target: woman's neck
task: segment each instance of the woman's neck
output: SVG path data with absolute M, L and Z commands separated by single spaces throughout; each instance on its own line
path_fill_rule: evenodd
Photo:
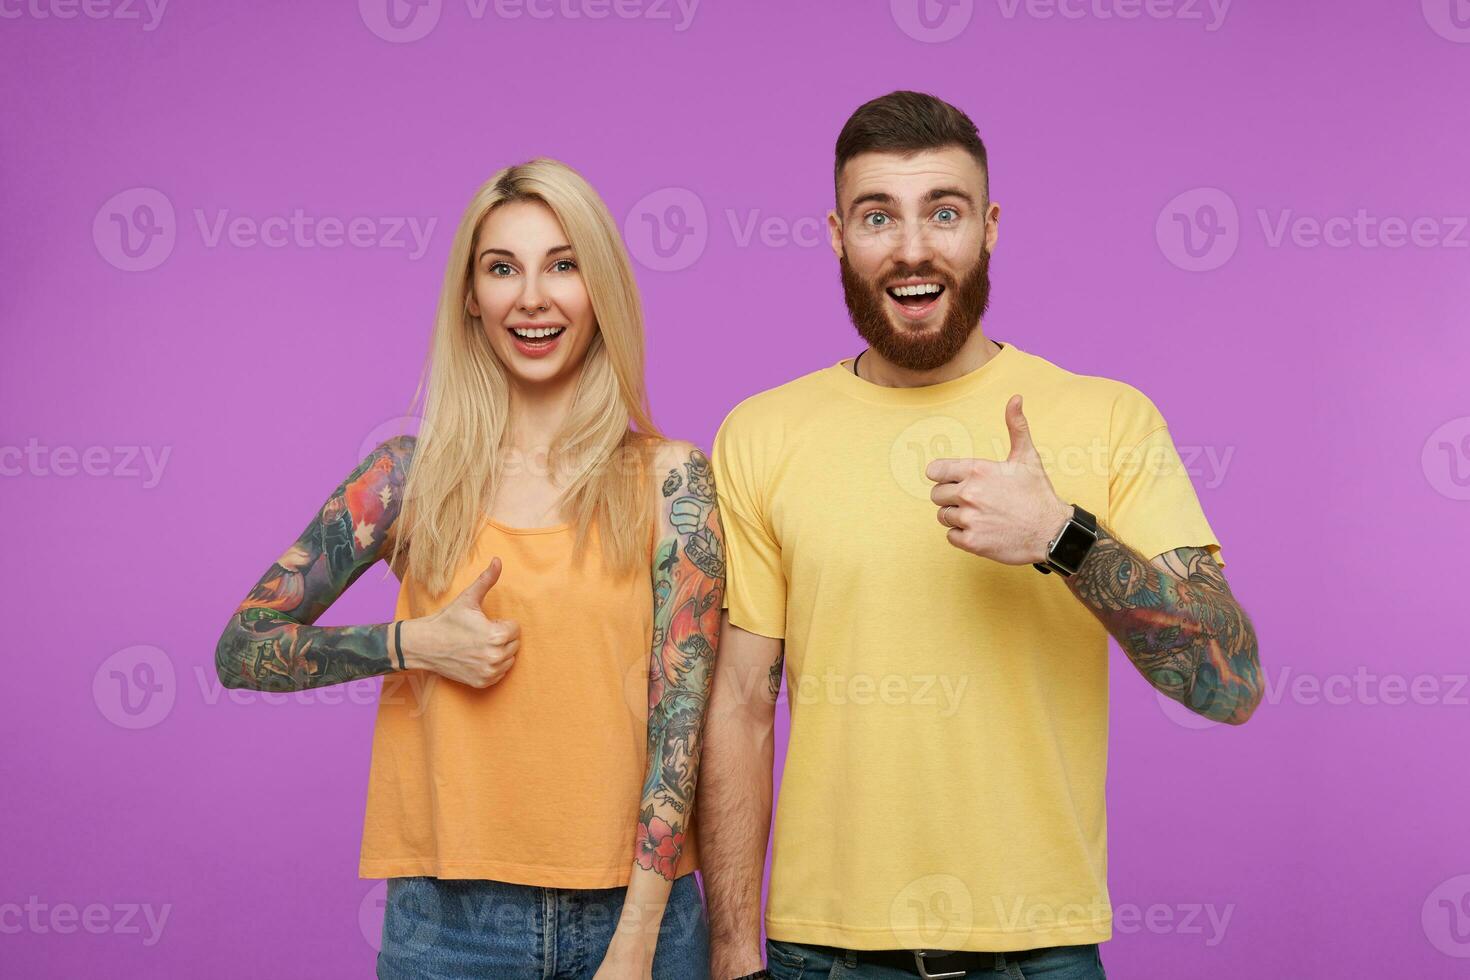
M 576 390 L 577 375 L 566 378 L 530 385 L 512 378 L 509 393 L 509 428 L 505 442 L 509 447 L 527 450 L 547 448 L 561 429 L 571 409 Z

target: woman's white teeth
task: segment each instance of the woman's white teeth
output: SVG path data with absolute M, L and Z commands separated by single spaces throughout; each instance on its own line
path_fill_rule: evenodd
M 890 292 L 896 296 L 919 296 L 939 293 L 942 287 L 936 283 L 926 283 L 922 284 L 897 286 L 891 288 Z
M 566 328 L 560 327 L 548 327 L 546 328 L 512 328 L 512 332 L 524 339 L 537 339 L 551 337 L 559 334 Z

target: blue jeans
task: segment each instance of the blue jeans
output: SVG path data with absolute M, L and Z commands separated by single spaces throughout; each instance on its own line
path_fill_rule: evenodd
M 820 978 L 863 980 L 910 980 L 918 975 L 916 970 L 905 972 L 890 967 L 864 962 L 864 951 L 807 945 L 768 939 L 766 945 L 768 971 L 773 980 L 814 980 Z M 993 965 L 966 974 L 975 980 L 1106 980 L 1097 944 L 1037 948 L 1025 951 L 982 954 L 986 961 L 993 959 Z
M 627 889 L 556 889 L 484 880 L 463 880 L 416 876 L 389 878 L 377 977 L 389 980 L 455 980 L 490 977 L 523 980 L 593 978 L 612 938 Z M 675 879 L 661 924 L 653 965 L 654 980 L 703 980 L 709 973 L 708 923 L 701 894 L 693 872 Z

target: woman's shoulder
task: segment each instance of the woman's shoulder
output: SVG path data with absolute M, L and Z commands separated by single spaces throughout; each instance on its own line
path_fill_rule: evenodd
M 693 480 L 704 483 L 709 481 L 710 462 L 704 451 L 697 445 L 687 440 L 660 438 L 651 443 L 649 452 L 652 474 L 655 484 L 662 487 L 675 475 L 684 480 Z
M 666 498 L 681 490 L 700 499 L 709 499 L 713 497 L 712 473 L 709 459 L 700 447 L 689 441 L 677 439 L 660 439 L 651 449 L 652 468 L 651 473 L 658 498 Z
M 686 440 L 666 438 L 657 438 L 651 441 L 650 456 L 657 470 L 663 471 L 672 466 L 679 466 L 704 457 L 704 452 L 695 444 Z

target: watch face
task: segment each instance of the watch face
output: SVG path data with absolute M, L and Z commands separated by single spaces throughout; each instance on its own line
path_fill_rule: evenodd
M 1096 539 L 1096 535 L 1088 528 L 1074 518 L 1067 523 L 1051 553 L 1052 561 L 1064 566 L 1071 572 L 1075 572 L 1080 566 Z

